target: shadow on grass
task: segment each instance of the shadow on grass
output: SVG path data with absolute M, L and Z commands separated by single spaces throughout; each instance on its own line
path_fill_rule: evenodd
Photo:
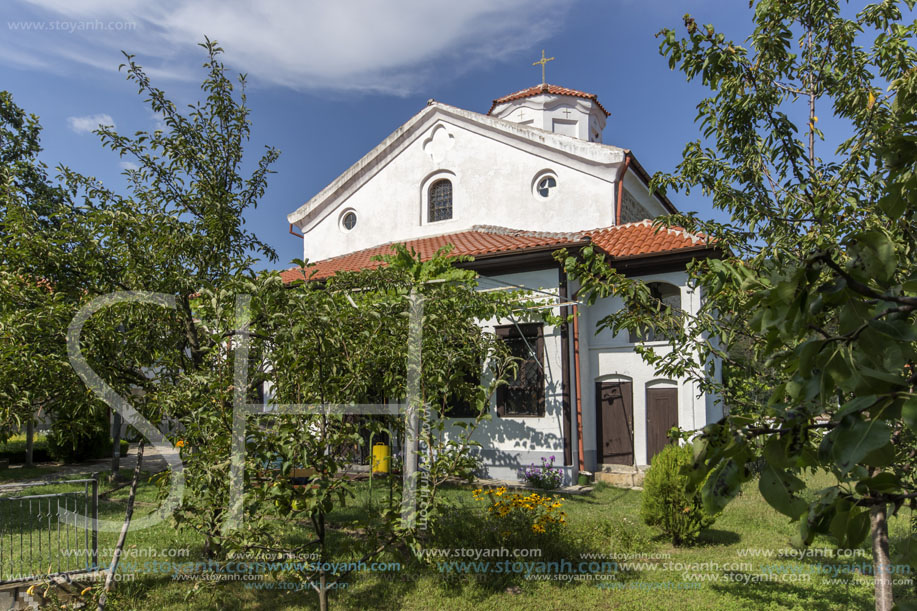
M 716 529 L 704 529 L 699 535 L 697 541 L 697 545 L 705 546 L 706 545 L 732 545 L 740 542 L 742 538 L 740 534 L 732 531 Z
M 479 596 L 482 600 L 495 593 L 520 587 L 531 581 L 545 582 L 555 587 L 563 587 L 586 575 L 614 575 L 614 581 L 624 582 L 640 578 L 640 571 L 623 571 L 610 557 L 610 552 L 621 554 L 645 553 L 655 549 L 644 525 L 613 519 L 599 519 L 573 526 L 569 524 L 541 534 L 517 526 L 511 531 L 504 519 L 487 514 L 482 506 L 458 506 L 450 508 L 437 523 L 424 546 L 430 555 L 425 562 L 415 559 L 410 568 L 434 576 L 442 589 L 452 595 L 462 594 L 465 598 Z M 450 551 L 449 555 L 431 555 L 438 551 Z M 469 549 L 479 556 L 469 558 Z M 461 548 L 461 557 L 455 554 L 456 548 Z
M 825 585 L 825 594 L 820 596 L 813 592 L 813 584 L 806 581 L 800 581 L 793 583 L 779 581 L 780 575 L 774 575 L 775 581 L 761 580 L 762 575 L 739 572 L 723 573 L 729 576 L 730 581 L 711 585 L 712 590 L 736 600 L 748 602 L 751 608 L 804 608 L 808 611 L 828 611 L 869 609 L 873 607 L 872 591 L 854 590 L 842 585 Z

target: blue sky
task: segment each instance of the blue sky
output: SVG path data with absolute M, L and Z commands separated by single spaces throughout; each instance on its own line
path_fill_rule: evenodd
M 197 99 L 203 53 L 195 45 L 207 35 L 225 47 L 225 64 L 250 76 L 249 103 L 253 111 L 252 158 L 268 143 L 282 152 L 259 209 L 248 216 L 248 226 L 279 251 L 278 268 L 301 254 L 301 240 L 288 234 L 287 216 L 424 106 L 428 98 L 482 113 L 488 111 L 492 99 L 540 83 L 540 68 L 531 66 L 543 49 L 556 59 L 547 65 L 547 82 L 595 93 L 611 114 L 604 135 L 604 142 L 631 149 L 649 172 L 674 170 L 686 141 L 696 138 L 695 107 L 705 91 L 670 69 L 659 53 L 655 33 L 665 26 L 681 29 L 685 12 L 741 41 L 751 30 L 751 12 L 746 2 L 737 0 L 504 0 L 498 3 L 487 0 L 411 0 L 324 2 L 202 0 L 197 2 L 126 0 L 13 0 L 0 6 L 0 88 L 11 91 L 17 104 L 40 117 L 43 128 L 43 160 L 52 167 L 62 163 L 120 189 L 124 184 L 122 159 L 102 147 L 91 131 L 100 120 L 111 120 L 122 133 L 156 128 L 156 119 L 118 69 L 122 49 L 135 54 L 157 85 L 180 104 Z M 672 197 L 681 209 L 720 219 L 703 197 Z

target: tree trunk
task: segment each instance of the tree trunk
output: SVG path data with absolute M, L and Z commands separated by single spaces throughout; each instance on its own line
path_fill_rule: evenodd
M 319 599 L 320 611 L 327 611 L 328 608 L 327 603 L 327 598 L 326 575 L 324 570 L 320 569 Z
M 120 468 L 120 446 L 122 421 L 121 414 L 116 411 L 113 412 L 112 435 L 113 444 L 111 470 L 110 481 L 118 480 Z
M 312 516 L 312 520 L 319 546 L 319 584 L 317 590 L 319 601 L 319 611 L 328 611 L 327 584 L 327 579 L 324 567 L 326 559 L 326 553 L 325 540 L 326 536 L 325 527 L 325 517 L 322 511 L 318 510 L 318 516 Z
M 34 446 L 34 418 L 31 416 L 27 424 L 26 435 L 26 451 L 24 468 L 30 468 L 34 466 L 33 456 Z
M 144 448 L 144 439 L 141 439 L 137 453 L 137 462 L 133 472 L 129 495 L 127 502 L 125 519 L 115 548 L 111 563 L 108 569 L 103 591 L 100 596 L 97 607 L 98 611 L 104 611 L 107 600 L 107 593 L 110 591 L 123 548 L 125 544 L 132 517 L 136 495 L 137 486 L 140 478 L 142 461 Z
M 889 555 L 888 529 L 886 518 L 887 506 L 883 504 L 871 507 L 870 516 L 874 570 L 875 598 L 875 611 L 891 611 L 894 605 L 892 587 L 891 565 Z

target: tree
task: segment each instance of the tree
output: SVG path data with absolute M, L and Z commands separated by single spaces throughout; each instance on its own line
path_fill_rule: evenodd
M 917 270 L 914 246 L 917 242 L 917 55 L 912 44 L 917 24 L 902 22 L 902 7 L 913 9 L 914 1 L 889 1 L 867 6 L 853 18 L 844 17 L 837 1 L 758 2 L 754 14 L 755 28 L 746 47 L 685 15 L 685 36 L 663 29 L 661 52 L 690 79 L 699 79 L 712 93 L 697 106 L 703 139 L 688 144 L 675 174 L 654 177 L 656 189 L 688 192 L 699 188 L 732 218 L 728 223 L 704 222 L 689 214 L 660 220 L 705 234 L 722 248 L 724 258 L 694 263 L 690 273 L 705 299 L 698 315 L 661 325 L 649 291 L 642 283 L 617 275 L 596 255 L 565 259 L 591 299 L 617 292 L 631 305 L 600 324 L 617 331 L 654 323 L 676 346 L 666 355 L 643 349 L 644 358 L 668 375 L 687 375 L 705 391 L 719 394 L 729 411 L 725 418 L 704 428 L 694 441 L 693 485 L 710 476 L 702 490 L 708 509 L 720 510 L 754 474 L 753 464 L 762 460 L 758 487 L 769 504 L 799 524 L 798 544 L 810 544 L 816 535 L 827 535 L 843 546 L 856 546 L 872 532 L 877 609 L 890 609 L 893 604 L 886 518 L 905 504 L 915 509 L 914 436 L 917 426 L 917 340 L 913 315 L 917 306 Z M 717 362 L 741 368 L 735 356 L 740 349 L 761 367 L 761 380 L 717 380 Z M 836 480 L 808 503 L 799 494 L 805 486 L 799 475 L 808 470 L 827 470 Z M 832 117 L 838 148 L 827 152 L 817 113 Z M 917 567 L 913 554 L 902 560 Z M 766 388 L 766 403 L 755 399 Z
M 0 235 L 0 277 L 4 290 L 0 307 L 0 366 L 2 373 L 3 427 L 32 412 L 38 402 L 60 418 L 74 416 L 75 431 L 99 412 L 101 402 L 83 386 L 70 367 L 65 340 L 68 324 L 80 307 L 114 291 L 146 291 L 175 296 L 176 309 L 144 304 L 120 304 L 96 313 L 86 324 L 80 343 L 92 369 L 154 424 L 188 418 L 188 409 L 167 400 L 174 387 L 183 380 L 209 374 L 205 356 L 213 347 L 210 342 L 224 343 L 204 330 L 191 306 L 195 295 L 214 291 L 242 277 L 251 277 L 256 255 L 275 260 L 273 250 L 244 228 L 244 214 L 258 204 L 278 151 L 268 147 L 247 176 L 241 169 L 249 164 L 243 152 L 251 131 L 243 75 L 236 86 L 220 61 L 221 47 L 208 40 L 202 45 L 207 53 L 202 100 L 183 112 L 156 87 L 129 54 L 124 68 L 155 114 L 162 116 L 166 129 L 124 136 L 107 127 L 97 131 L 104 145 L 138 165 L 128 172 L 128 195 L 110 190 L 96 180 L 60 166 L 61 186 L 50 186 L 44 166 L 37 161 L 39 125 L 36 118 L 27 115 L 4 93 L 0 99 Z
M 316 591 L 321 609 L 328 609 L 328 594 L 362 562 L 367 562 L 397 545 L 419 550 L 425 526 L 432 528 L 437 517 L 439 487 L 450 477 L 471 478 L 477 463 L 469 451 L 477 444 L 470 438 L 477 425 L 488 416 L 491 396 L 511 371 L 512 359 L 495 335 L 482 333 L 477 321 L 504 316 L 525 303 L 516 292 L 476 292 L 474 273 L 452 267 L 458 259 L 443 252 L 426 262 L 399 245 L 385 267 L 342 274 L 320 281 L 310 279 L 311 265 L 301 262 L 304 281 L 285 286 L 274 273 L 212 293 L 203 293 L 196 309 L 210 334 L 225 338 L 247 333 L 249 382 L 245 388 L 234 389 L 233 366 L 240 355 L 231 345 L 214 342 L 205 357 L 212 375 L 190 378 L 176 388 L 174 400 L 190 407 L 191 417 L 184 421 L 183 441 L 189 500 L 176 515 L 179 525 L 211 534 L 211 552 L 289 558 L 318 557 L 311 567 L 284 577 L 310 585 Z M 360 457 L 354 449 L 365 441 L 361 428 L 387 433 L 391 442 L 405 438 L 404 415 L 389 417 L 386 422 L 313 409 L 311 413 L 272 413 L 247 419 L 245 445 L 243 523 L 230 533 L 222 529 L 229 511 L 229 473 L 235 390 L 254 400 L 259 386 L 271 383 L 271 405 L 321 406 L 405 401 L 413 366 L 418 377 L 419 447 L 403 447 L 405 463 L 415 452 L 424 474 L 416 510 L 404 520 L 400 484 L 393 487 L 394 503 L 376 513 L 377 519 L 356 525 L 342 524 L 330 515 L 355 496 L 356 484 L 344 471 Z M 421 362 L 411 362 L 409 314 L 411 297 L 423 298 Z M 235 296 L 249 294 L 250 328 L 243 332 L 235 317 Z M 446 416 L 450 401 L 464 401 L 473 407 L 471 417 L 456 422 Z M 474 383 L 455 384 L 456 363 L 473 363 L 477 371 Z M 292 536 L 290 523 L 305 525 L 308 536 Z M 294 470 L 307 474 L 305 483 L 293 478 Z M 327 562 L 349 567 L 332 572 Z
M 79 257 L 63 229 L 68 226 L 78 226 L 77 213 L 66 205 L 66 193 L 48 179 L 46 166 L 38 160 L 41 128 L 37 118 L 17 106 L 8 92 L 0 92 L 0 287 L 0 436 L 1 440 L 17 429 L 27 430 L 26 466 L 31 466 L 34 424 L 35 418 L 58 410 L 71 413 L 90 412 L 99 408 L 80 386 L 67 361 L 64 348 L 64 332 L 80 294 L 68 271 Z

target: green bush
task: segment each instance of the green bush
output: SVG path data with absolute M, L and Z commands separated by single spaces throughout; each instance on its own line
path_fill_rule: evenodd
M 0 460 L 4 459 L 8 459 L 11 464 L 22 464 L 25 462 L 26 450 L 26 433 L 20 433 L 13 436 L 4 443 L 0 443 Z M 47 462 L 53 460 L 50 454 L 46 437 L 42 434 L 36 433 L 33 442 L 33 462 Z
M 695 541 L 701 530 L 712 525 L 717 516 L 705 512 L 699 491 L 691 497 L 685 492 L 687 477 L 681 474 L 682 467 L 689 465 L 694 461 L 691 446 L 669 445 L 654 457 L 644 480 L 641 511 L 641 516 L 646 524 L 659 528 L 676 546 L 689 544 Z
M 89 426 L 84 424 L 77 427 L 68 427 L 55 422 L 47 439 L 49 452 L 52 458 L 67 463 L 74 463 L 83 461 L 110 457 L 113 449 L 113 440 L 110 436 L 109 429 L 107 422 L 96 423 Z M 125 455 L 129 445 L 125 440 L 121 440 L 121 456 Z

